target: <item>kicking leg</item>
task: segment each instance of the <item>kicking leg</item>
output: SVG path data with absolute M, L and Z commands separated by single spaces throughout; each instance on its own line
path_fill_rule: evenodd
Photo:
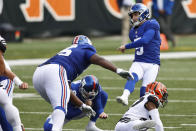
M 128 105 L 128 98 L 130 94 L 134 91 L 135 85 L 138 81 L 138 75 L 136 73 L 132 73 L 132 74 L 134 78 L 133 80 L 127 80 L 124 90 L 122 96 L 120 96 L 116 97 L 116 99 L 118 103 L 122 103 L 124 105 Z

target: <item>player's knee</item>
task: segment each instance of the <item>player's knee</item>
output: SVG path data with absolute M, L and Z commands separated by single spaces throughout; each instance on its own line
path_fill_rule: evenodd
M 58 110 L 56 109 L 63 111 L 66 115 L 66 110 L 61 106 L 57 106 L 53 109 L 56 110 Z

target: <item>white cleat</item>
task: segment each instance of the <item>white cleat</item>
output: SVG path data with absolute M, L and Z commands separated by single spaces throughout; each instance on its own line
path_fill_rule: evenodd
M 137 123 L 134 127 L 133 125 L 133 129 L 138 130 L 146 130 L 150 128 L 155 127 L 156 123 L 154 120 L 147 120 L 142 122 L 138 124 Z
M 121 96 L 117 96 L 116 99 L 117 102 L 123 104 L 125 106 L 129 105 L 128 104 L 128 99 L 124 98 Z
M 94 125 L 95 126 L 89 126 L 91 127 L 87 126 L 86 128 L 86 131 L 103 131 L 103 130 L 99 128 Z

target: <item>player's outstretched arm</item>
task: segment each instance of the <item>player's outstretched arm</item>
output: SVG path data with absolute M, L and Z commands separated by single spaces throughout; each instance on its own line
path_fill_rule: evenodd
M 152 102 L 148 102 L 146 105 L 146 106 L 149 111 L 149 115 L 151 116 L 152 120 L 154 120 L 156 122 L 155 129 L 157 131 L 164 131 L 162 122 L 160 118 L 158 109 L 157 109 L 155 104 Z
M 123 53 L 124 53 L 125 49 L 126 51 L 125 45 L 121 45 L 118 49 L 120 51 Z
M 96 54 L 92 55 L 94 56 L 91 56 L 90 60 L 92 64 L 100 65 L 101 66 L 106 69 L 110 70 L 116 73 L 122 77 L 126 79 L 133 79 L 133 77 L 128 71 L 118 68 L 109 61 L 100 56 Z
M 95 116 L 96 114 L 96 112 L 89 106 L 85 104 L 71 91 L 70 94 L 70 100 L 74 105 L 78 106 L 81 111 L 85 113 L 90 117 L 91 116 Z
M 11 71 L 5 68 L 5 70 L 4 75 L 8 77 L 10 79 L 21 89 L 27 89 L 28 87 L 28 83 L 21 81 L 19 77 L 15 76 L 17 75 L 15 74 Z
M 99 116 L 99 118 L 103 119 L 107 119 L 108 118 L 108 114 L 107 114 L 104 112 L 102 112 Z

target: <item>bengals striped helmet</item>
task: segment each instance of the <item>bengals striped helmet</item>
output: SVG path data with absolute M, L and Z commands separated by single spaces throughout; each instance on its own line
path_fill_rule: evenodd
M 160 101 L 160 106 L 163 107 L 167 104 L 168 100 L 167 101 L 168 94 L 166 86 L 162 83 L 160 82 L 155 81 L 155 82 L 148 84 L 146 88 L 146 93 L 150 93 L 157 96 Z

